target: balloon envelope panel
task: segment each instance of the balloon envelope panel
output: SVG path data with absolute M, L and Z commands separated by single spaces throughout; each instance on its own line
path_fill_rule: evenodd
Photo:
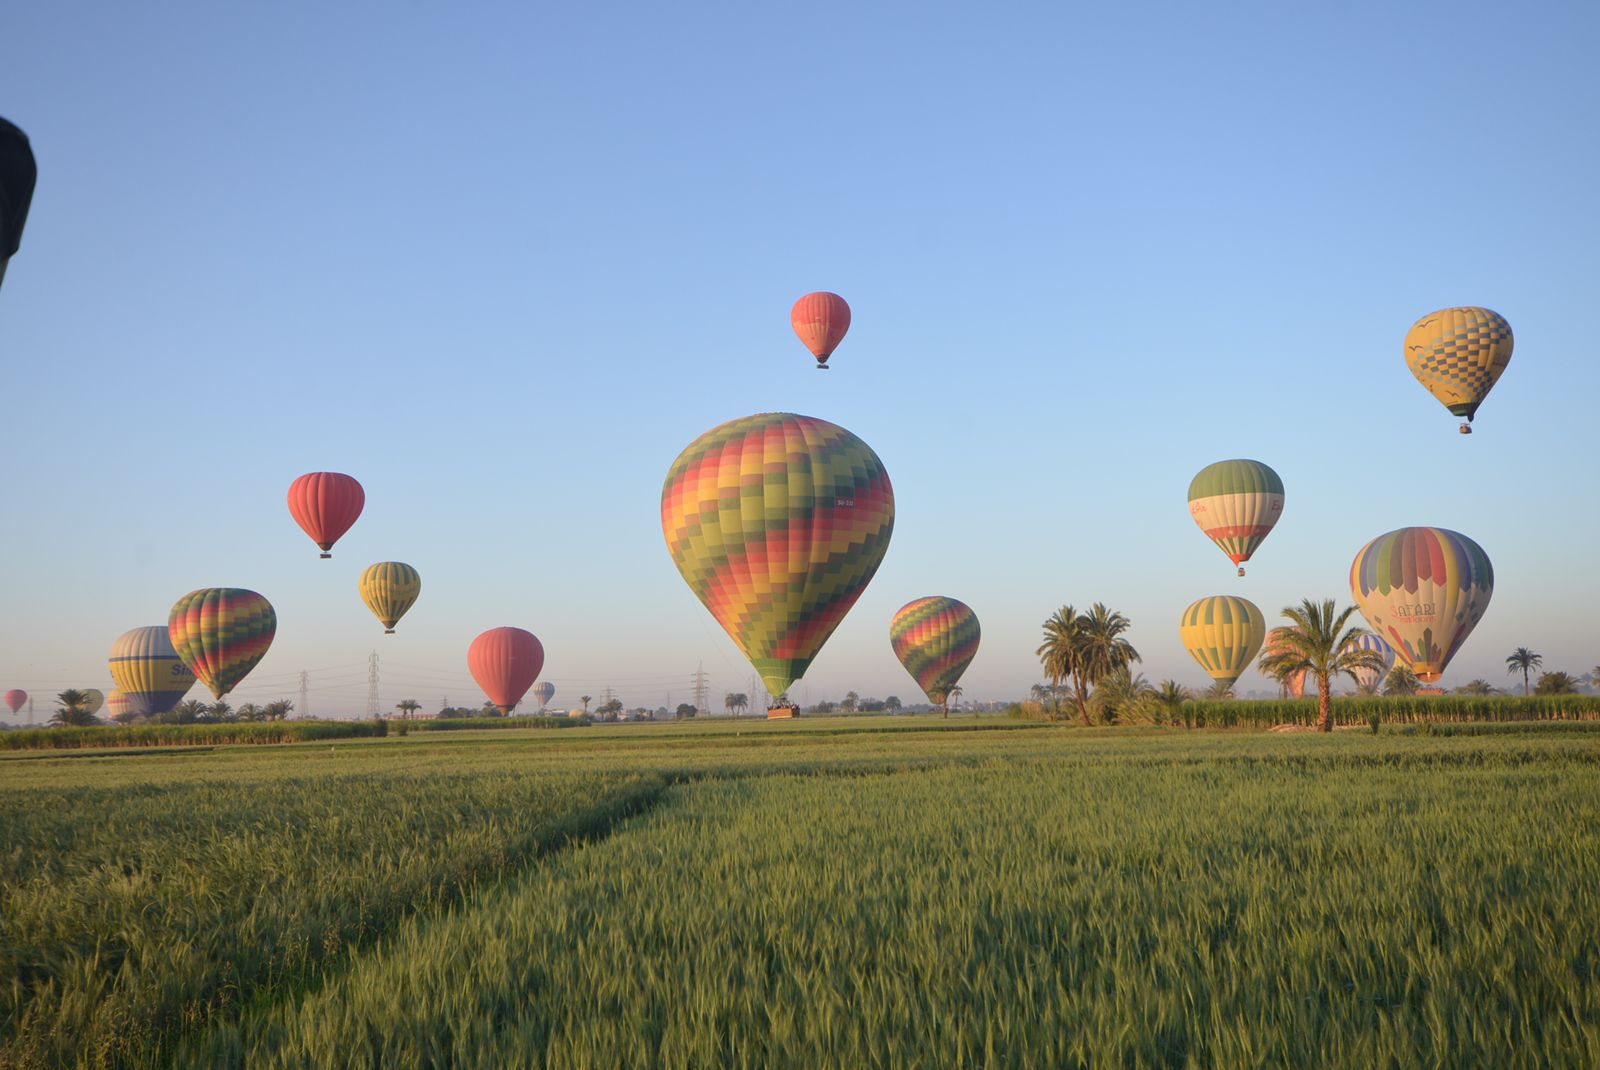
M 132 629 L 118 638 L 111 648 L 108 665 L 111 676 L 129 703 L 129 711 L 140 716 L 149 716 L 170 711 L 197 681 L 195 675 L 180 658 L 171 640 L 169 627 L 148 626 Z
M 190 592 L 175 604 L 169 616 L 169 636 L 178 655 L 218 700 L 239 683 L 267 653 L 275 634 L 276 618 L 273 606 L 257 592 L 234 588 L 207 588 Z
M 1277 523 L 1284 507 L 1284 486 L 1277 472 L 1261 462 L 1247 459 L 1234 459 L 1214 463 L 1201 470 L 1192 481 L 1187 495 L 1191 515 L 1204 533 L 1236 564 L 1247 561 Z
M 930 596 L 915 600 L 902 607 L 893 617 L 890 627 L 891 645 L 898 659 L 932 703 L 942 704 L 976 655 L 981 635 L 978 619 L 970 607 L 956 599 L 940 596 Z
M 1199 599 L 1186 608 L 1181 618 L 1180 637 L 1184 646 L 1214 680 L 1231 686 L 1249 665 L 1261 648 L 1265 638 L 1265 619 L 1258 607 L 1248 600 L 1234 596 L 1222 595 Z
M 1367 622 L 1424 683 L 1437 682 L 1448 663 L 1486 611 L 1493 591 L 1492 565 L 1482 548 L 1464 535 L 1443 528 L 1411 527 L 1389 532 L 1369 542 L 1354 558 L 1350 580 L 1352 593 Z
M 888 547 L 894 520 L 894 491 L 880 459 L 864 442 L 843 428 L 819 419 L 777 412 L 741 418 L 704 433 L 680 454 L 666 476 L 661 501 L 663 531 L 670 553 L 684 579 L 750 661 L 772 695 L 781 697 L 804 672 L 874 575 Z

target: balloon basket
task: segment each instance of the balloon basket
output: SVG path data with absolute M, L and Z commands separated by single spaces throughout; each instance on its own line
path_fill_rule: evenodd
M 1472 434 L 1472 430 L 1470 424 L 1466 423 L 1462 423 L 1459 428 L 1459 433 L 1463 435 L 1468 435 Z
M 319 556 L 320 559 L 331 559 L 332 556 L 330 552 L 322 552 Z
M 799 717 L 799 706 L 792 704 L 781 704 L 767 707 L 767 720 L 793 719 Z
M 395 634 L 395 630 L 392 628 L 386 628 L 383 634 L 390 635 Z
M 1242 577 L 1246 576 L 1246 570 L 1242 566 L 1237 568 L 1237 576 Z

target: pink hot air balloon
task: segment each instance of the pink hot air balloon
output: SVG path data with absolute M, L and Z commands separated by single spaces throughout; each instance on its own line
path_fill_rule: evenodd
M 19 711 L 27 701 L 28 695 L 26 691 L 19 689 L 11 689 L 4 694 L 4 702 L 13 714 Z
M 468 664 L 470 672 L 488 697 L 504 714 L 509 715 L 538 677 L 544 662 L 544 653 L 541 642 L 530 632 L 516 627 L 497 627 L 480 634 L 469 647 Z
M 294 519 L 321 549 L 321 558 L 330 558 L 332 545 L 358 520 L 364 506 L 364 491 L 360 483 L 351 476 L 334 472 L 313 472 L 301 476 L 294 481 L 288 492 L 288 507 Z
M 800 339 L 816 358 L 820 370 L 827 369 L 827 360 L 842 341 L 850 326 L 851 314 L 849 306 L 841 296 L 827 291 L 819 291 L 806 294 L 797 300 L 791 311 L 791 324 Z

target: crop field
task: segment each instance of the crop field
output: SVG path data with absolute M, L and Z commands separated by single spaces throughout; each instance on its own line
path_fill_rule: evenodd
M 447 733 L 208 751 L 0 757 L 0 970 L 0 1066 L 501 1067 L 1589 1067 L 1600 1065 L 1600 736 L 1585 722 L 1303 735 L 902 719 Z

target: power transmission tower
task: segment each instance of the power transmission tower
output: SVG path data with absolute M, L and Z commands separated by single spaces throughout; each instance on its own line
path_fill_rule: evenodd
M 703 670 L 703 661 L 697 664 L 697 669 L 693 676 L 694 704 L 698 713 L 705 713 L 707 709 L 707 677 Z
M 309 681 L 308 676 L 308 671 L 302 670 L 299 675 L 299 709 L 301 718 L 309 718 L 310 714 L 308 698 Z
M 368 718 L 377 718 L 379 709 L 379 657 L 377 652 L 373 651 L 369 656 L 368 667 L 368 681 L 367 714 Z
M 34 719 L 35 715 L 34 706 L 34 699 L 30 696 L 28 700 L 28 723 L 30 727 L 34 726 Z

